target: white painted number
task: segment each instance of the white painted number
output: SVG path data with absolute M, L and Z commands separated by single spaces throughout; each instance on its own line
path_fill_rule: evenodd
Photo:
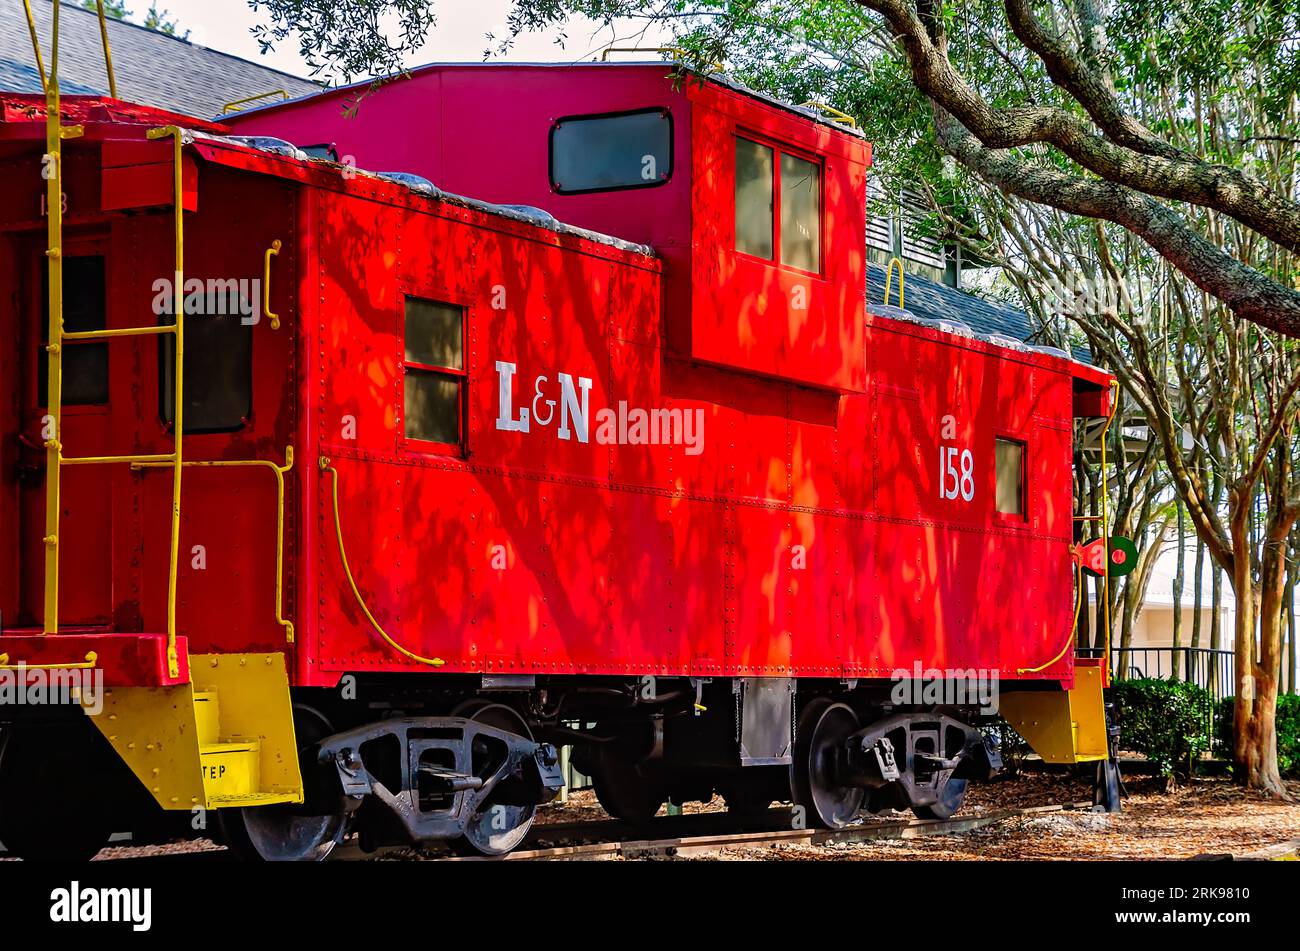
M 941 499 L 954 500 L 959 498 L 968 502 L 973 499 L 975 492 L 973 469 L 973 455 L 969 449 L 961 450 L 952 446 L 939 446 L 940 473 L 939 494 Z

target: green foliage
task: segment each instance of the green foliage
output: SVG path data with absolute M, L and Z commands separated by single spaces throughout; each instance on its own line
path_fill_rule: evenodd
M 180 34 L 178 22 L 171 17 L 168 10 L 159 10 L 155 4 L 151 3 L 142 23 L 145 28 L 187 40 L 191 31 L 187 30 Z M 133 15 L 126 5 L 125 0 L 104 0 L 104 12 L 106 17 L 122 21 L 129 21 Z M 98 10 L 98 0 L 82 0 L 82 7 L 93 12 Z
M 1300 778 L 1300 695 L 1292 694 L 1278 695 L 1276 710 L 1277 751 L 1279 772 L 1285 777 Z M 1234 697 L 1225 697 L 1216 706 L 1214 717 L 1214 752 L 1221 758 L 1231 760 L 1233 756 Z
M 118 20 L 126 20 L 131 12 L 125 7 L 125 0 L 104 0 L 104 11 L 106 16 Z M 82 0 L 82 7 L 95 12 L 98 6 L 97 0 Z
M 1210 740 L 1207 734 L 1214 708 L 1213 696 L 1203 688 L 1187 682 L 1148 678 L 1117 681 L 1110 687 L 1109 698 L 1115 705 L 1121 732 L 1120 739 L 1122 748 L 1143 754 L 1162 776 L 1187 775 L 1190 763 L 1209 750 Z

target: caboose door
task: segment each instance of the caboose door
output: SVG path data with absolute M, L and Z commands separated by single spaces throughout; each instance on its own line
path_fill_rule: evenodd
M 16 307 L 20 351 L 19 416 L 19 626 L 41 626 L 44 615 L 44 544 L 46 512 L 46 435 L 53 431 L 48 412 L 48 274 L 44 242 L 31 241 L 19 253 Z M 72 466 L 61 469 L 59 626 L 107 625 L 112 620 L 112 480 L 122 477 L 116 466 Z M 87 456 L 111 453 L 110 345 L 99 341 L 69 341 L 63 351 L 62 442 L 65 456 Z M 106 235 L 66 233 L 64 243 L 63 311 L 66 332 L 102 330 L 109 325 L 109 247 Z

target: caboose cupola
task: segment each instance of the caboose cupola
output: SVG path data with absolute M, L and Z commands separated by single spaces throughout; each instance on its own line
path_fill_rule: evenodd
M 834 391 L 864 390 L 865 184 L 871 149 L 859 134 L 813 110 L 784 104 L 740 87 L 719 75 L 678 77 L 659 62 L 549 65 L 433 64 L 367 93 L 350 115 L 341 107 L 364 90 L 345 88 L 242 113 L 227 120 L 241 132 L 276 135 L 301 144 L 328 140 L 363 168 L 397 168 L 426 177 L 442 189 L 501 204 L 535 206 L 566 222 L 654 247 L 665 263 L 663 322 L 668 355 Z

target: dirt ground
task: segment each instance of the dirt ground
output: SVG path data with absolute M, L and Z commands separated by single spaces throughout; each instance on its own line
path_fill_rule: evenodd
M 1120 815 L 1074 811 L 1013 818 L 968 833 L 901 840 L 874 841 L 821 847 L 784 845 L 761 849 L 728 849 L 708 858 L 716 860 L 1140 860 L 1222 855 L 1244 856 L 1300 838 L 1300 782 L 1288 783 L 1290 803 L 1243 791 L 1224 778 L 1204 778 L 1166 793 L 1164 781 L 1142 776 L 1125 779 L 1129 796 Z M 1091 785 L 1063 776 L 1032 774 L 971 789 L 961 815 L 974 815 L 990 810 L 1091 800 Z

